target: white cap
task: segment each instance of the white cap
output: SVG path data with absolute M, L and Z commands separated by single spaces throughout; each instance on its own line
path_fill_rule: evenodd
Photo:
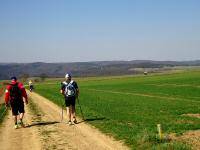
M 68 72 L 65 76 L 65 78 L 71 78 L 71 76 Z

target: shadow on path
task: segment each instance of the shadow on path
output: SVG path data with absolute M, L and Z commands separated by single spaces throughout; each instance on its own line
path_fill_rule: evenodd
M 56 124 L 61 122 L 53 121 L 55 122 L 39 122 L 30 124 L 25 127 L 28 128 L 29 128 L 33 126 L 42 126 Z
M 104 120 L 105 118 L 106 117 L 103 117 L 99 118 L 91 118 L 85 119 L 81 121 L 77 122 L 77 124 L 84 122 L 87 122 L 99 120 Z

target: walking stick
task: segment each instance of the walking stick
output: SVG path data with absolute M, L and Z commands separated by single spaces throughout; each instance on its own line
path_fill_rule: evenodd
M 63 106 L 62 104 L 62 108 L 61 117 L 61 123 L 63 120 Z
M 63 121 L 63 117 L 64 107 L 64 103 L 62 104 L 61 115 L 61 123 Z
M 79 100 L 78 96 L 77 98 L 78 104 L 80 109 L 83 120 L 85 121 L 85 120 L 82 110 Z

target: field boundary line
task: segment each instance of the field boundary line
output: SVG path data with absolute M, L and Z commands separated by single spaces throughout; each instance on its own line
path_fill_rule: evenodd
M 196 101 L 188 99 L 182 98 L 171 97 L 159 96 L 147 94 L 136 93 L 122 92 L 116 91 L 112 91 L 108 90 L 110 91 L 95 89 L 85 89 L 91 91 L 103 92 L 108 93 L 119 94 L 128 95 L 132 95 L 146 97 L 157 98 L 161 98 L 171 100 L 178 100 L 185 101 L 189 102 L 200 103 L 200 101 Z
M 159 84 L 145 84 L 147 85 L 151 85 L 160 87 L 164 86 L 168 86 L 181 87 L 187 87 L 200 88 L 200 85 L 196 85 L 184 84 L 161 84 L 157 83 Z
M 49 82 L 51 83 L 43 83 L 42 85 L 54 85 L 55 84 L 56 85 L 58 83 L 53 83 Z M 34 84 L 32 85 L 40 85 L 42 84 L 40 83 L 36 83 Z M 24 84 L 25 87 L 29 87 L 29 85 L 28 84 Z

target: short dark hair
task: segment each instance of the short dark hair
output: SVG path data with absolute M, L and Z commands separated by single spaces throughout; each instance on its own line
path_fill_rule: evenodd
M 16 80 L 18 79 L 14 76 L 10 78 L 12 79 L 10 80 Z

